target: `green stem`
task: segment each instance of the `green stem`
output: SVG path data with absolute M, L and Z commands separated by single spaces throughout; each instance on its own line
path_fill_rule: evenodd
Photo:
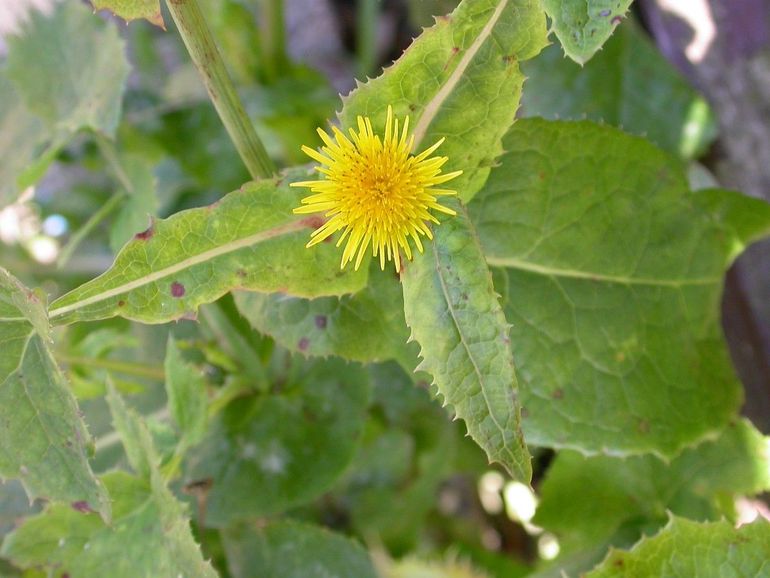
M 262 49 L 264 57 L 264 63 L 268 78 L 272 80 L 276 79 L 287 61 L 285 49 L 285 33 L 284 6 L 283 0 L 260 0 L 261 11 L 260 18 L 261 30 L 263 41 Z
M 257 352 L 253 348 L 232 324 L 219 303 L 213 303 L 200 308 L 200 320 L 215 337 L 226 353 L 240 364 L 246 375 L 253 379 L 258 390 L 263 391 L 269 389 L 269 382 L 266 370 L 262 364 Z
M 126 375 L 160 381 L 165 381 L 165 371 L 159 367 L 115 360 L 111 359 L 71 356 L 56 353 L 57 360 L 67 365 L 75 365 L 112 371 Z
M 209 403 L 208 410 L 208 417 L 212 418 L 224 409 L 231 402 L 239 397 L 253 393 L 254 389 L 250 383 L 243 379 L 232 379 L 223 387 L 218 389 L 216 393 Z
M 119 204 L 126 194 L 123 190 L 119 190 L 110 197 L 107 202 L 102 205 L 70 238 L 67 243 L 63 248 L 57 260 L 57 268 L 62 269 L 71 259 L 75 251 L 83 241 L 99 223 L 107 217 Z
M 376 65 L 377 24 L 379 13 L 379 0 L 358 0 L 357 7 L 357 29 L 356 33 L 357 43 L 356 47 L 360 80 L 365 80 L 367 76 L 373 73 Z
M 204 82 L 213 103 L 222 121 L 252 178 L 269 177 L 276 172 L 275 168 L 247 115 L 196 0 L 168 0 L 167 5 L 187 49 Z
M 130 194 L 135 194 L 135 190 L 133 184 L 126 173 L 122 164 L 120 161 L 114 144 L 105 137 L 97 133 L 95 136 L 95 140 L 102 155 L 122 187 Z
M 126 194 L 135 195 L 135 190 L 133 184 L 127 175 L 119 158 L 114 144 L 101 134 L 95 133 L 94 138 L 101 154 L 107 163 L 123 190 L 119 190 L 113 194 L 107 202 L 101 206 L 71 238 L 61 252 L 57 260 L 57 268 L 61 269 L 68 263 L 75 251 L 92 230 L 115 209 Z

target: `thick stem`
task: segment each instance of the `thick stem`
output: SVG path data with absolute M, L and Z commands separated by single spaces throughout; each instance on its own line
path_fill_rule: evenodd
M 168 0 L 167 5 L 187 49 L 202 78 L 214 105 L 245 165 L 253 178 L 268 177 L 275 173 L 275 168 L 246 113 L 196 0 Z

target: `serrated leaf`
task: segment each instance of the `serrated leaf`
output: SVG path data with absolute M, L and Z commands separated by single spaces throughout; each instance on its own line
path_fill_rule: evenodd
M 292 521 L 278 521 L 267 524 L 244 524 L 228 528 L 222 532 L 222 537 L 230 571 L 234 578 L 378 578 L 367 553 L 360 545 L 350 539 L 320 527 Z
M 634 525 L 638 528 L 665 522 L 667 511 L 693 519 L 720 519 L 721 513 L 716 500 L 727 497 L 731 500 L 737 495 L 754 495 L 770 488 L 770 446 L 767 439 L 746 420 L 728 426 L 719 438 L 686 450 L 668 464 L 651 455 L 621 459 L 604 456 L 585 457 L 570 451 L 560 452 L 551 466 L 540 489 L 541 502 L 533 522 L 558 536 L 562 552 L 590 548 L 604 544 L 623 526 Z
M 399 283 L 391 271 L 382 272 L 376 263 L 370 269 L 369 283 L 365 288 L 349 296 L 320 298 L 311 300 L 280 294 L 268 294 L 249 292 L 237 292 L 234 297 L 238 309 L 255 329 L 270 336 L 286 349 L 313 356 L 335 355 L 354 361 L 371 362 L 396 359 L 410 372 L 417 364 L 416 350 L 406 344 L 409 334 L 403 315 L 403 298 Z
M 120 437 L 126 456 L 131 467 L 141 479 L 149 479 L 157 458 L 155 452 L 152 448 L 152 439 L 149 432 L 144 424 L 136 414 L 128 408 L 122 397 L 108 379 L 106 400 L 109 406 L 113 426 Z
M 129 67 L 124 54 L 125 46 L 114 25 L 105 22 L 91 13 L 82 2 L 60 2 L 49 16 L 34 11 L 21 36 L 8 38 L 7 75 L 16 85 L 28 108 L 47 121 L 60 140 L 86 127 L 110 136 L 114 134 L 120 114 L 121 102 Z
M 0 476 L 20 479 L 31 498 L 41 497 L 53 500 L 70 502 L 80 508 L 100 512 L 107 520 L 110 510 L 107 495 L 92 473 L 85 453 L 90 437 L 79 414 L 76 402 L 51 354 L 49 329 L 43 296 L 27 288 L 0 267 L 0 342 L 2 346 L 0 359 Z
M 208 405 L 205 380 L 201 372 L 194 366 L 183 358 L 175 340 L 170 335 L 167 348 L 165 361 L 166 391 L 171 415 L 180 433 L 180 445 L 187 447 L 195 444 L 202 440 L 206 428 Z
M 623 20 L 632 0 L 592 0 L 588 2 L 584 0 L 542 0 L 543 6 L 552 22 L 552 28 L 559 40 L 566 55 L 579 64 L 584 64 L 599 50 L 612 33 L 617 25 Z
M 506 316 L 513 324 L 511 338 L 522 384 L 522 404 L 527 414 L 523 426 L 528 442 L 536 445 L 624 455 L 652 452 L 669 457 L 721 430 L 735 414 L 741 402 L 741 388 L 734 375 L 719 326 L 719 305 L 725 268 L 749 241 L 770 232 L 770 205 L 726 190 L 689 192 L 682 163 L 643 140 L 586 122 L 574 123 L 524 119 L 516 123 L 503 142 L 508 152 L 469 208 L 490 265 L 497 267 L 495 286 L 503 294 Z
M 466 0 L 450 15 L 438 18 L 435 25 L 421 34 L 396 62 L 379 77 L 361 85 L 344 99 L 340 119 L 343 126 L 355 126 L 356 115 L 369 116 L 375 126 L 383 126 L 387 107 L 391 104 L 397 117 L 408 115 L 414 129 L 416 149 L 425 148 L 443 137 L 447 139 L 438 151 L 449 158 L 444 170 L 463 170 L 464 174 L 451 183 L 464 201 L 468 201 L 484 182 L 495 159 L 502 151 L 500 140 L 514 120 L 524 78 L 519 69 L 519 62 L 532 58 L 547 44 L 545 16 L 538 0 Z
M 115 423 L 132 467 L 139 473 L 138 478 L 117 470 L 102 477 L 114 502 L 112 524 L 106 525 L 96 517 L 85 515 L 71 508 L 55 505 L 49 507 L 41 514 L 30 518 L 4 541 L 0 554 L 22 568 L 45 567 L 57 578 L 91 578 L 95 576 L 122 578 L 141 576 L 164 578 L 176 578 L 180 575 L 192 578 L 216 578 L 216 574 L 208 563 L 203 560 L 199 547 L 194 541 L 183 506 L 174 497 L 165 485 L 158 468 L 159 459 L 149 431 L 141 418 L 129 408 L 113 388 L 109 387 L 108 400 Z
M 656 536 L 644 539 L 629 551 L 613 550 L 596 569 L 585 574 L 585 578 L 655 578 L 679 576 L 696 576 L 700 578 L 757 578 L 766 575 L 770 553 L 770 523 L 760 517 L 756 522 L 736 529 L 727 521 L 700 523 L 673 516 L 668 525 Z
M 124 472 L 116 471 L 104 475 L 103 480 L 114 502 L 114 521 L 109 527 L 96 517 L 82 514 L 61 505 L 50 505 L 43 513 L 29 518 L 4 541 L 0 554 L 21 568 L 46 567 L 55 578 L 92 578 L 98 576 L 117 578 L 151 577 L 156 578 L 216 578 L 217 574 L 203 559 L 179 504 L 163 485 L 156 471 L 152 482 L 132 476 Z
M 213 301 L 235 287 L 263 291 L 280 291 L 308 297 L 349 293 L 359 290 L 366 284 L 366 271 L 339 270 L 339 254 L 330 244 L 322 244 L 310 251 L 304 247 L 308 229 L 317 228 L 317 217 L 300 218 L 291 212 L 298 205 L 301 193 L 287 184 L 305 176 L 305 169 L 297 169 L 282 177 L 249 183 L 212 206 L 182 211 L 165 220 L 156 221 L 145 231 L 136 235 L 119 253 L 113 265 L 107 272 L 55 301 L 50 308 L 52 323 L 61 324 L 120 316 L 148 323 L 159 323 L 195 314 L 199 305 Z
M 402 275 L 405 319 L 420 346 L 423 363 L 419 367 L 433 375 L 438 391 L 453 408 L 457 416 L 465 421 L 470 435 L 486 452 L 490 460 L 501 463 L 515 479 L 528 483 L 532 474 L 530 458 L 520 427 L 520 408 L 517 396 L 517 384 L 508 335 L 508 325 L 499 302 L 474 229 L 463 206 L 455 201 L 445 203 L 457 211 L 457 215 L 436 228 L 434 241 L 406 267 Z
M 161 28 L 165 28 L 160 6 L 159 0 L 91 0 L 95 10 L 107 9 L 128 22 L 137 19 L 144 19 Z
M 341 474 L 352 458 L 362 431 L 369 394 L 369 386 L 366 374 L 359 366 L 335 360 L 308 363 L 302 375 L 295 376 L 285 383 L 276 384 L 277 392 L 269 395 L 253 395 L 235 400 L 214 420 L 204 441 L 189 454 L 184 478 L 190 483 L 211 480 L 211 488 L 206 499 L 206 526 L 223 527 L 233 520 L 275 514 L 312 500 L 325 491 Z
M 565 58 L 558 45 L 549 46 L 538 57 L 523 64 L 522 69 L 528 78 L 522 99 L 523 116 L 565 120 L 591 120 L 608 123 L 630 133 L 644 136 L 662 148 L 685 158 L 699 157 L 715 137 L 715 120 L 706 102 L 688 83 L 637 26 L 630 22 L 619 29 L 584 68 Z

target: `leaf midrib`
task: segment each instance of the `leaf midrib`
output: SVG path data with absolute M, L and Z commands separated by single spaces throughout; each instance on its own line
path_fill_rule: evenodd
M 51 309 L 49 313 L 49 319 L 53 319 L 87 306 L 107 300 L 145 286 L 195 266 L 241 249 L 249 247 L 276 237 L 292 233 L 307 227 L 307 219 L 301 219 L 254 234 L 213 248 L 178 262 L 170 266 L 115 287 L 70 304 Z
M 519 259 L 486 255 L 486 260 L 489 266 L 511 269 L 515 269 L 544 275 L 550 277 L 556 277 L 587 280 L 625 285 L 640 285 L 645 286 L 679 288 L 687 286 L 705 286 L 717 284 L 722 281 L 722 277 L 709 277 L 686 279 L 658 279 L 604 274 L 578 270 L 566 269 L 542 265 Z
M 502 442 L 502 449 L 507 453 L 512 454 L 508 447 L 505 434 L 505 429 L 501 426 L 493 412 L 493 407 L 487 395 L 485 388 L 485 381 L 468 344 L 453 307 L 445 280 L 443 276 L 437 248 L 437 242 L 431 243 L 436 265 L 436 270 L 441 286 L 443 296 L 461 342 L 467 353 L 478 379 L 481 392 L 488 410 L 488 414 L 501 434 Z
M 501 0 L 488 21 L 474 41 L 463 55 L 458 64 L 436 94 L 427 104 L 415 127 L 414 132 L 415 148 L 419 145 L 427 132 L 427 130 L 443 104 L 452 92 L 482 45 L 490 35 L 492 30 L 498 21 L 509 0 Z

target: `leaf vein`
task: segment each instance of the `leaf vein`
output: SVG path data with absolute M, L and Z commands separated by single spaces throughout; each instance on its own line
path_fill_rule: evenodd
M 276 237 L 298 231 L 306 227 L 303 219 L 292 222 L 245 237 L 208 250 L 178 262 L 170 266 L 84 299 L 50 310 L 49 317 L 53 319 L 76 310 L 117 296 L 145 286 L 197 265 L 205 263 L 216 258 Z
M 483 374 L 478 366 L 462 329 L 451 301 L 446 282 L 443 276 L 439 260 L 437 249 L 437 243 L 432 243 L 436 266 L 437 274 L 446 303 L 461 342 L 467 353 L 478 379 L 481 392 L 489 412 L 488 414 L 497 428 L 502 433 L 502 445 L 505 450 L 509 452 L 504 429 L 498 421 L 494 413 L 492 405 L 487 395 L 485 388 Z

